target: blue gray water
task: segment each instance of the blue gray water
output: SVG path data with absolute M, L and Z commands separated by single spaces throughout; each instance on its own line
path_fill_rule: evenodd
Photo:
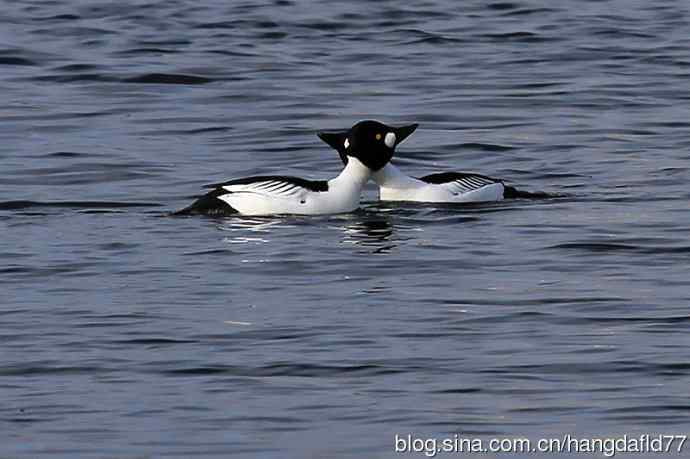
M 690 427 L 690 208 L 690 19 L 688 2 L 672 0 L 363 2 L 295 1 L 194 2 L 189 0 L 98 2 L 55 0 L 0 3 L 0 458 L 314 457 L 393 458 L 395 433 L 440 438 L 458 433 L 477 437 L 686 433 Z M 164 213 L 188 205 L 204 184 L 252 174 L 289 174 L 312 178 L 332 178 L 341 167 L 336 153 L 318 141 L 316 130 L 345 128 L 361 118 L 377 118 L 390 123 L 420 122 L 420 128 L 399 150 L 394 162 L 414 176 L 445 170 L 473 171 L 500 178 L 523 189 L 567 194 L 559 199 L 462 206 L 378 204 L 373 183 L 366 189 L 362 209 L 350 215 L 251 219 L 169 218 Z

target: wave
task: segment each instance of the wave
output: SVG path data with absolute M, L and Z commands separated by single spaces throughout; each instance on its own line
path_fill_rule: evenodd
M 13 201 L 8 201 L 0 202 L 0 210 L 22 210 L 32 208 L 60 208 L 83 209 L 123 208 L 150 207 L 158 207 L 162 205 L 158 203 L 132 202 L 102 201 L 66 201 L 44 202 L 25 200 L 17 200 Z

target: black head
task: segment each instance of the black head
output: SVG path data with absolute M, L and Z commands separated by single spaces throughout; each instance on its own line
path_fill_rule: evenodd
M 338 152 L 344 164 L 348 164 L 348 157 L 356 158 L 373 171 L 377 171 L 384 167 L 391 159 L 396 147 L 401 143 L 417 128 L 417 124 L 398 127 L 391 127 L 377 121 L 366 120 L 356 123 L 350 130 L 337 132 L 321 132 L 317 135 Z

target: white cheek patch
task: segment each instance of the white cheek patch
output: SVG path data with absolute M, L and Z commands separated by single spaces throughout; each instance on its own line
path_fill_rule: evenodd
M 344 147 L 345 149 L 349 148 L 350 142 L 349 144 L 349 139 L 346 138 L 344 142 Z
M 386 134 L 384 141 L 387 147 L 391 148 L 395 145 L 396 139 L 396 137 L 394 133 L 390 132 Z

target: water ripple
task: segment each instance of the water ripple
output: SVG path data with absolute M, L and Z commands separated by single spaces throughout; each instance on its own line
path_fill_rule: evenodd
M 670 1 L 525 2 L 516 0 L 411 2 L 241 1 L 51 2 L 3 2 L 0 54 L 0 339 L 3 343 L 0 382 L 1 457 L 33 458 L 130 457 L 392 457 L 395 432 L 438 439 L 456 433 L 486 437 L 613 436 L 625 425 L 630 434 L 687 432 L 689 297 L 688 83 L 690 63 L 686 4 Z M 344 128 L 365 117 L 394 124 L 420 123 L 419 129 L 396 150 L 395 164 L 414 177 L 442 171 L 474 171 L 527 190 L 548 192 L 552 198 L 463 205 L 378 202 L 376 186 L 367 184 L 359 211 L 337 216 L 262 218 L 162 218 L 202 192 L 202 184 L 250 175 L 283 174 L 323 180 L 337 176 L 342 163 L 313 133 Z

